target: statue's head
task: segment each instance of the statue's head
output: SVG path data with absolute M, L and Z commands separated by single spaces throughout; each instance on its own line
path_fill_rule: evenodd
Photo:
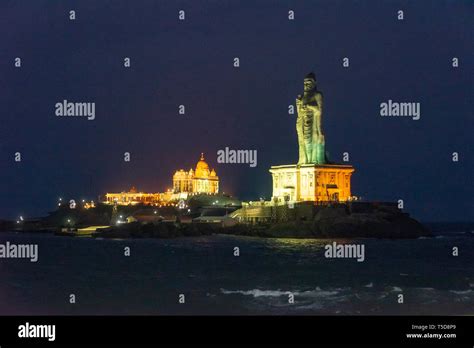
M 304 91 L 307 92 L 312 91 L 316 86 L 316 78 L 314 73 L 312 72 L 311 71 L 304 79 Z

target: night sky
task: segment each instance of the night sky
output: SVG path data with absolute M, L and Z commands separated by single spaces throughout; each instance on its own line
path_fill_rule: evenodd
M 288 115 L 288 107 L 303 90 L 303 77 L 313 70 L 325 99 L 323 128 L 331 161 L 342 162 L 342 152 L 350 152 L 350 163 L 356 167 L 352 182 L 352 193 L 370 200 L 404 200 L 406 210 L 421 221 L 466 221 L 474 219 L 473 156 L 473 24 L 474 2 L 468 1 L 195 1 L 1 1 L 0 8 L 0 98 L 1 115 L 0 138 L 0 218 L 41 216 L 55 208 L 58 197 L 96 200 L 99 194 L 126 190 L 133 185 L 144 192 L 161 192 L 170 187 L 174 170 L 194 168 L 201 151 L 220 177 L 221 190 L 245 200 L 271 197 L 270 166 L 297 163 L 296 115 Z M 64 99 L 75 102 L 96 102 L 96 118 L 92 121 L 82 118 L 56 117 L 54 105 Z M 390 100 L 421 103 L 421 119 L 380 117 L 380 103 Z M 216 151 L 226 148 L 258 150 L 258 165 L 255 169 L 243 164 L 216 164 Z M 178 21 L 179 9 L 186 10 L 186 21 Z M 131 152 L 131 163 L 123 162 L 123 152 Z M 131 68 L 124 68 L 123 57 L 131 57 Z M 177 114 L 180 103 L 186 106 L 186 115 Z M 17 150 L 23 155 L 20 164 L 13 160 Z M 233 57 L 240 57 L 240 68 L 233 68 Z M 452 57 L 459 57 L 459 68 L 452 68 Z M 397 12 L 404 9 L 405 20 L 397 21 Z M 22 58 L 22 68 L 14 67 L 15 57 Z M 289 9 L 295 10 L 295 21 L 288 21 Z M 349 69 L 342 66 L 343 57 L 351 59 Z M 76 21 L 69 20 L 69 10 L 76 10 Z M 459 152 L 459 162 L 452 162 L 452 152 Z

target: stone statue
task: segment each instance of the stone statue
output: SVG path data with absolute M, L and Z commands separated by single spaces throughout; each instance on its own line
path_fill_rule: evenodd
M 316 84 L 316 78 L 314 73 L 309 73 L 304 80 L 304 92 L 302 96 L 299 94 L 296 100 L 297 116 L 296 126 L 298 139 L 299 151 L 299 156 L 298 165 L 305 164 L 322 164 L 326 163 L 325 148 L 325 142 L 322 130 L 323 98 L 321 92 L 317 91 Z

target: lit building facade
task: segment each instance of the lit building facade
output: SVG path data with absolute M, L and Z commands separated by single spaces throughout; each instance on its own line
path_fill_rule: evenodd
M 200 160 L 197 162 L 195 170 L 191 169 L 188 172 L 181 169 L 175 172 L 173 176 L 173 193 L 179 193 L 196 194 L 200 193 L 211 194 L 217 194 L 219 190 L 219 179 L 214 169 L 210 169 L 209 165 L 205 161 L 204 154 L 201 154 Z
M 181 169 L 175 172 L 173 176 L 173 189 L 162 193 L 152 193 L 138 192 L 136 188 L 132 187 L 128 192 L 112 193 L 107 193 L 103 202 L 107 204 L 130 205 L 142 204 L 149 205 L 165 205 L 169 202 L 184 199 L 191 195 L 198 194 L 217 194 L 219 190 L 219 179 L 214 169 L 210 169 L 209 165 L 205 161 L 203 153 L 196 165 L 195 170 L 191 169 L 188 172 Z
M 169 191 L 164 193 L 150 193 L 138 192 L 136 188 L 132 187 L 128 192 L 112 193 L 108 193 L 105 195 L 105 199 L 104 203 L 110 204 L 127 205 L 145 204 L 148 205 L 157 205 L 170 200 L 173 192 Z
M 304 201 L 327 202 L 343 202 L 351 199 L 351 176 L 354 171 L 354 167 L 350 165 L 328 164 L 317 165 L 313 164 L 293 165 L 272 166 L 270 170 L 273 181 L 273 198 L 282 203 L 286 201 L 297 202 Z

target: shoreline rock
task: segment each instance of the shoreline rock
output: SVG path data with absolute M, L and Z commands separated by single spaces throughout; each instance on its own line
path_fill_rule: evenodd
M 424 237 L 429 237 L 433 235 L 427 228 L 417 221 L 402 213 L 397 216 L 390 215 L 386 216 L 362 213 L 342 216 L 328 216 L 324 214 L 315 217 L 314 221 L 292 221 L 269 224 L 258 224 L 254 225 L 240 224 L 229 227 L 222 227 L 216 224 L 194 223 L 181 224 L 177 223 L 161 222 L 156 224 L 150 223 L 142 225 L 138 223 L 126 224 L 96 231 L 94 236 L 106 238 L 167 238 L 190 237 L 218 234 L 259 237 L 264 238 L 297 238 L 320 239 L 345 238 L 359 238 L 402 239 Z
M 267 238 L 309 238 L 320 239 L 343 238 L 374 238 L 397 239 L 425 237 L 433 236 L 431 231 L 425 226 L 397 208 L 393 205 L 372 203 L 354 205 L 339 204 L 324 206 L 313 206 L 303 205 L 295 207 L 291 213 L 286 214 L 286 221 L 265 221 L 254 223 L 238 223 L 234 226 L 224 227 L 217 223 L 192 223 L 190 219 L 185 222 L 178 222 L 165 221 L 141 223 L 133 222 L 99 229 L 91 234 L 92 237 L 113 238 L 167 238 L 190 237 L 218 234 L 248 236 Z M 24 232 L 36 232 L 59 229 L 59 227 L 54 228 L 50 222 L 52 218 L 30 224 L 25 224 L 20 228 L 12 222 L 4 222 L 2 230 Z M 94 214 L 101 218 L 83 222 L 102 222 L 102 215 Z M 75 236 L 75 233 L 67 233 L 68 236 Z M 91 217 L 93 212 L 87 212 Z M 61 216 L 58 221 L 65 218 Z

